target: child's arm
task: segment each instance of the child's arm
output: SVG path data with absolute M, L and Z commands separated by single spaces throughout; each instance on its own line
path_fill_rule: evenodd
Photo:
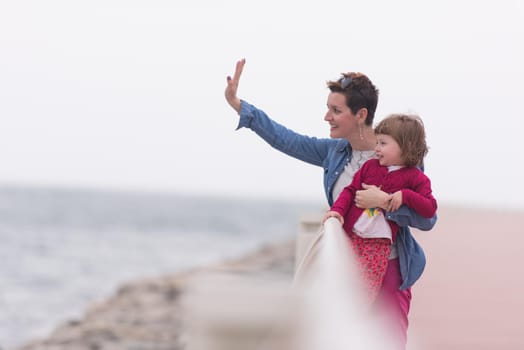
M 396 210 L 403 204 L 415 210 L 420 215 L 427 218 L 431 218 L 436 214 L 437 206 L 437 202 L 432 193 L 430 179 L 422 173 L 419 174 L 415 180 L 413 188 L 405 188 L 392 194 L 390 200 L 387 211 L 392 211 Z
M 362 176 L 362 172 L 366 165 L 365 163 L 364 166 L 356 172 L 350 185 L 346 186 L 342 191 L 327 213 L 323 220 L 323 222 L 330 216 L 336 216 L 332 213 L 337 213 L 342 218 L 346 215 L 353 202 L 355 195 L 356 191 L 361 188 Z M 342 223 L 344 221 L 339 219 Z
M 331 210 L 327 212 L 322 220 L 322 224 L 323 223 L 329 218 L 333 217 L 337 219 L 343 226 L 344 222 L 344 219 L 342 215 L 336 211 L 331 211 Z

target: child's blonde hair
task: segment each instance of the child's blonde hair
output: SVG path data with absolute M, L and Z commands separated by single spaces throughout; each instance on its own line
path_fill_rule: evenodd
M 422 165 L 423 159 L 428 152 L 428 148 L 426 144 L 424 125 L 421 118 L 417 115 L 411 114 L 391 114 L 384 119 L 374 128 L 375 135 L 382 134 L 391 136 L 399 145 L 402 153 L 402 157 L 405 166 L 417 166 Z

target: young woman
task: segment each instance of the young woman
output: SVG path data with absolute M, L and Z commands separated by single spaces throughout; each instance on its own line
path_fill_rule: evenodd
M 328 203 L 331 207 L 333 201 L 351 181 L 356 171 L 375 154 L 376 139 L 372 125 L 378 99 L 378 90 L 365 74 L 352 72 L 343 74 L 337 81 L 328 81 L 327 111 L 324 118 L 330 125 L 330 138 L 317 138 L 299 134 L 270 119 L 263 111 L 237 97 L 238 87 L 245 60 L 237 61 L 233 77 L 227 77 L 225 96 L 228 103 L 240 116 L 238 128 L 249 128 L 276 149 L 298 159 L 323 168 L 324 174 L 323 184 Z M 397 211 L 387 213 L 387 219 L 396 222 L 400 227 L 395 244 L 391 246 L 391 252 L 382 285 L 375 303 L 376 310 L 391 320 L 390 325 L 401 346 L 405 347 L 407 341 L 408 313 L 411 300 L 411 287 L 422 273 L 425 265 L 424 253 L 411 234 L 408 225 L 423 230 L 430 230 L 436 222 L 436 217 L 429 219 L 420 216 L 406 206 L 401 206 Z M 389 195 L 374 186 L 364 186 L 364 190 L 358 191 L 355 196 L 356 206 L 364 208 L 383 207 L 389 201 Z

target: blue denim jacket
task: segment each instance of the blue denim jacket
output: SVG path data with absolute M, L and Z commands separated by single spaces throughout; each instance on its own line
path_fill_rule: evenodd
M 324 189 L 329 205 L 333 204 L 334 200 L 332 192 L 333 186 L 352 156 L 351 146 L 347 140 L 342 139 L 317 138 L 299 134 L 270 119 L 265 112 L 242 100 L 241 103 L 240 118 L 237 130 L 243 127 L 251 129 L 274 148 L 288 155 L 311 164 L 322 167 L 324 172 Z M 412 210 L 403 205 L 399 210 L 387 213 L 387 218 L 396 222 L 400 227 L 396 242 L 402 278 L 401 290 L 411 287 L 421 275 L 424 269 L 426 260 L 424 253 L 421 247 L 415 240 L 410 231 L 408 225 L 424 231 L 430 230 L 436 222 L 436 216 L 430 219 L 421 217 Z

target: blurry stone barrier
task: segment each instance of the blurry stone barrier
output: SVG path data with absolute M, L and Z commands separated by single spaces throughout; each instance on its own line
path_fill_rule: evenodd
M 186 296 L 182 301 L 182 306 L 186 313 L 184 326 L 185 334 L 182 341 L 185 345 L 187 350 L 243 350 L 250 349 L 263 350 L 295 349 L 294 329 L 299 321 L 299 299 L 296 292 L 289 284 L 271 277 L 259 278 L 224 273 L 201 276 L 188 287 Z
M 320 213 L 308 213 L 301 216 L 300 220 L 297 234 L 296 238 L 295 259 L 295 270 L 297 270 L 298 266 L 302 261 L 306 252 L 310 247 L 313 241 L 318 235 L 320 231 L 321 227 L 321 221 L 323 217 L 323 214 L 319 212 Z
M 212 273 L 200 276 L 191 282 L 182 303 L 185 317 L 183 341 L 187 350 L 306 350 L 389 349 L 384 334 L 378 323 L 372 319 L 363 297 L 359 293 L 360 287 L 347 238 L 339 222 L 335 218 L 328 219 L 321 230 L 320 221 L 307 216 L 300 224 L 296 248 L 295 277 L 293 281 L 266 273 L 260 276 L 232 272 Z

